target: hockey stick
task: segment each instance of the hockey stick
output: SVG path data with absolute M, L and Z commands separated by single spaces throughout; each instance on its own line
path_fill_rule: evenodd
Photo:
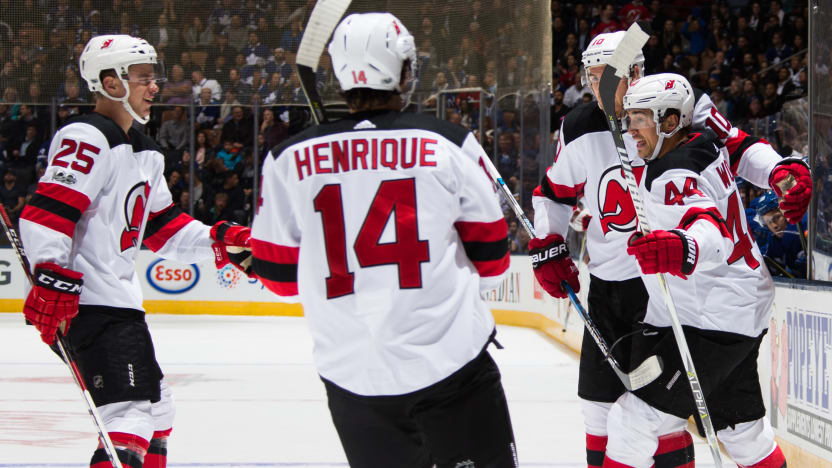
M 602 75 L 599 86 L 600 98 L 610 131 L 612 135 L 636 213 L 639 227 L 643 235 L 651 232 L 645 210 L 624 143 L 619 121 L 615 111 L 615 94 L 621 80 L 629 71 L 631 63 L 650 37 L 641 30 L 637 24 L 632 24 L 611 57 Z M 717 468 L 722 468 L 721 456 L 715 432 L 687 342 L 671 295 L 664 274 L 658 273 L 657 277 L 671 320 L 672 328 L 694 398 L 700 420 L 703 426 L 708 443 Z
M 661 360 L 655 355 L 649 357 L 631 372 L 627 373 L 622 370 L 620 365 L 614 357 L 608 345 L 591 318 L 582 305 L 580 300 L 566 281 L 562 281 L 561 283 L 591 336 L 614 371 L 628 391 L 636 390 L 648 384 L 661 375 L 663 368 Z M 483 156 L 484 166 L 488 175 L 498 186 L 527 233 L 531 238 L 535 237 L 534 228 L 491 160 Z
M 350 4 L 352 0 L 318 0 L 311 14 L 303 34 L 296 58 L 296 68 L 301 86 L 310 106 L 315 125 L 327 122 L 322 100 L 316 87 L 315 74 L 321 54 L 337 24 Z
M 123 468 L 117 456 L 115 448 L 99 414 L 77 366 L 66 349 L 62 334 L 59 331 L 56 335 L 56 345 L 62 357 L 70 370 L 75 382 L 82 392 L 89 414 L 92 418 L 97 430 L 104 449 L 110 461 L 115 468 Z M 23 248 L 22 243 L 9 218 L 4 206 L 0 203 L 0 221 L 13 249 L 17 256 L 30 283 L 34 286 L 34 279 L 30 268 L 30 264 Z
M 571 306 L 574 306 L 574 301 L 570 301 L 570 307 L 568 307 L 562 326 L 562 332 L 566 334 L 568 322 L 572 308 Z M 586 233 L 582 236 L 580 253 L 578 258 L 580 263 L 582 261 L 585 254 L 586 248 Z

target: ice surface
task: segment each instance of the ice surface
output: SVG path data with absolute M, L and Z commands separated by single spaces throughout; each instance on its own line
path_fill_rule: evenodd
M 303 318 L 148 315 L 159 361 L 173 389 L 178 412 L 169 445 L 169 467 L 345 467 L 346 461 L 330 419 L 322 385 L 311 362 L 312 343 Z M 0 314 L 0 467 L 87 467 L 97 437 L 80 395 L 63 363 L 41 342 L 34 328 L 25 326 L 20 314 Z M 578 366 L 576 355 L 536 330 L 499 325 L 497 337 L 505 350 L 491 349 L 504 377 L 521 467 L 585 467 L 584 434 L 579 402 L 576 396 Z M 697 440 L 697 467 L 712 465 L 706 445 Z

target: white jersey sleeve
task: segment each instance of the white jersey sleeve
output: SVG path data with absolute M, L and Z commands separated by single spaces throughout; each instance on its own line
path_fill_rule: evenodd
M 582 195 L 587 176 L 583 155 L 579 151 L 582 147 L 577 144 L 569 144 L 565 141 L 566 135 L 562 123 L 556 148 L 554 162 L 547 170 L 544 178 L 533 194 L 532 201 L 534 212 L 535 237 L 544 238 L 551 234 L 558 234 L 565 238 L 567 234 L 573 209 L 577 205 L 577 201 Z
M 60 129 L 53 138 L 49 148 L 47 169 L 38 184 L 36 192 L 21 214 L 20 225 L 21 236 L 32 267 L 40 263 L 52 262 L 71 269 L 72 261 L 73 240 L 76 236 L 76 226 L 90 204 L 107 191 L 107 182 L 112 180 L 113 160 L 110 147 L 105 136 L 94 126 L 83 123 L 76 123 Z
M 298 294 L 297 271 L 301 237 L 298 222 L 300 218 L 295 212 L 287 178 L 287 165 L 281 166 L 270 151 L 265 158 L 262 170 L 261 201 L 258 201 L 258 207 L 252 226 L 252 252 L 254 256 L 253 267 L 263 285 L 273 292 L 281 296 L 294 296 Z
M 505 252 L 497 244 L 505 239 L 507 228 L 492 183 L 483 168 L 482 158 L 488 157 L 472 134 L 468 134 L 462 146 L 462 151 L 471 158 L 451 158 L 458 180 L 456 187 L 460 205 L 460 214 L 454 224 L 467 255 L 480 276 L 480 291 L 488 291 L 498 287 L 507 269 Z
M 733 127 L 726 117 L 721 114 L 716 108 L 708 95 L 696 89 L 697 100 L 695 105 L 693 123 L 694 129 L 711 129 L 728 150 L 730 165 L 733 173 L 747 180 L 756 186 L 767 189 L 769 188 L 769 177 L 774 167 L 783 159 L 766 140 L 749 135 L 737 127 Z

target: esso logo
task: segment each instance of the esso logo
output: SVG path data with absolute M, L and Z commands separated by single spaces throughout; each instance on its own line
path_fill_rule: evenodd
M 149 265 L 147 272 L 147 279 L 149 284 L 155 289 L 163 293 L 170 294 L 181 294 L 191 289 L 197 284 L 200 275 L 197 265 L 187 265 L 162 259 L 158 259 Z

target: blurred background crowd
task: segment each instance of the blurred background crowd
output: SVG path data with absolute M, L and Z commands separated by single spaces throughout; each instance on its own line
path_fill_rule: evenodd
M 807 8 L 804 1 L 644 2 L 566 2 L 539 0 L 428 0 L 407 6 L 408 13 L 397 12 L 415 37 L 419 56 L 416 68 L 418 84 L 411 110 L 434 113 L 474 131 L 531 218 L 531 194 L 552 158 L 551 150 L 564 114 L 580 103 L 593 100 L 592 92 L 581 84 L 581 52 L 595 35 L 627 28 L 633 21 L 649 22 L 652 32 L 644 51 L 647 73 L 672 72 L 681 74 L 709 94 L 721 113 L 748 133 L 767 138 L 782 155 L 806 154 Z M 143 37 L 154 45 L 165 64 L 167 76 L 145 131 L 158 141 L 166 156 L 166 177 L 175 202 L 206 223 L 228 218 L 247 225 L 251 219 L 259 166 L 270 149 L 309 124 L 304 96 L 293 64 L 313 0 L 0 0 L 0 172 L 4 173 L 0 198 L 13 217 L 20 212 L 44 166 L 52 133 L 67 120 L 92 110 L 93 99 L 78 72 L 78 58 L 90 36 L 119 33 Z M 318 72 L 318 87 L 327 102 L 336 103 L 338 89 L 328 56 L 324 53 Z M 528 239 L 505 205 L 513 253 L 525 252 Z M 551 31 L 538 31 L 542 22 L 537 14 L 541 3 L 551 5 Z M 353 1 L 354 8 L 380 9 L 379 2 Z M 764 194 L 748 186 L 748 203 Z M 551 52 L 539 38 L 551 36 Z

